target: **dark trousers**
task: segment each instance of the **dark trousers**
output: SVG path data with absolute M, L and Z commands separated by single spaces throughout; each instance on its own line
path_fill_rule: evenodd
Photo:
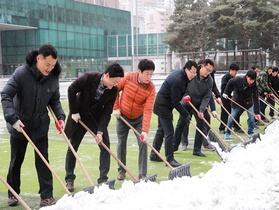
M 267 102 L 273 107 L 271 108 L 270 106 L 270 110 L 269 115 L 270 117 L 274 117 L 274 112 L 273 108 L 275 107 L 275 101 L 274 100 L 276 99 L 272 98 L 267 98 Z
M 165 152 L 166 160 L 169 161 L 170 161 L 174 159 L 173 154 L 173 143 L 174 133 L 173 120 L 171 119 L 164 118 L 158 117 L 158 126 L 153 142 L 153 147 L 158 151 L 160 151 L 163 141 L 164 138 L 165 140 Z M 151 156 L 156 156 L 156 154 L 152 149 L 151 154 Z
M 265 110 L 267 106 L 265 103 L 260 100 L 260 110 L 261 114 L 260 112 L 261 118 L 261 119 L 265 119 L 266 118 L 265 115 Z M 264 101 L 265 99 L 265 95 L 266 94 L 262 93 L 259 95 L 261 96 Z
M 108 180 L 107 174 L 108 174 L 110 166 L 110 154 L 100 145 L 98 145 L 100 149 L 99 164 L 100 176 L 98 180 L 98 184 L 105 182 Z M 70 148 L 68 147 L 65 166 L 66 174 L 65 180 L 68 181 L 74 180 L 76 177 L 75 173 L 74 175 L 74 171 L 76 164 L 76 159 Z M 87 132 L 85 128 L 82 127 L 82 125 L 78 124 L 76 129 L 73 134 L 70 140 L 71 143 L 76 152 L 77 151 L 78 151 L 79 146 L 86 132 Z M 110 148 L 110 144 L 107 130 L 106 129 L 103 133 L 103 143 L 109 148 Z M 89 128 L 91 130 L 96 134 L 97 130 L 97 126 L 87 123 L 88 124 L 85 123 Z M 92 136 L 92 145 L 94 141 L 95 143 L 95 140 Z
M 180 138 L 179 140 L 178 136 L 184 135 L 188 136 L 189 130 L 189 124 L 182 115 L 180 115 L 176 126 L 175 132 L 174 145 L 174 149 L 177 145 L 177 149 L 180 143 Z M 205 124 L 203 120 L 199 118 L 197 114 L 194 110 L 189 108 L 188 112 L 195 117 L 196 121 L 196 125 L 206 136 L 209 129 L 210 128 L 206 125 Z M 204 139 L 203 135 L 197 130 L 196 130 L 194 142 L 194 151 L 200 151 L 201 149 L 202 144 L 207 145 L 208 145 L 208 141 Z M 204 114 L 205 119 L 208 121 L 210 120 L 210 117 L 207 111 L 205 111 Z
M 127 140 L 130 128 L 127 124 L 120 119 L 117 119 L 116 128 L 118 140 L 117 149 L 117 156 L 121 161 L 125 166 L 126 164 L 127 144 Z M 135 133 L 135 134 L 139 148 L 138 161 L 138 168 L 139 174 L 147 175 L 147 145 L 141 141 L 139 136 Z M 135 119 L 131 119 L 127 118 L 124 116 L 121 117 L 125 118 L 140 134 L 142 131 L 142 120 L 143 116 L 141 116 Z M 119 163 L 118 171 L 125 171 L 125 170 Z
M 23 140 L 15 138 L 11 136 L 10 137 L 11 157 L 9 169 L 7 177 L 7 181 L 10 186 L 14 189 L 16 193 L 20 194 L 20 187 L 21 183 L 20 174 L 22 164 L 24 160 L 25 155 L 28 142 L 27 140 Z M 37 173 L 39 184 L 39 192 L 42 199 L 53 197 L 53 178 L 51 172 L 38 154 L 34 150 L 35 158 L 35 165 Z M 43 156 L 48 162 L 48 138 L 49 137 L 45 136 L 33 142 Z M 12 196 L 12 192 L 8 191 L 8 197 Z

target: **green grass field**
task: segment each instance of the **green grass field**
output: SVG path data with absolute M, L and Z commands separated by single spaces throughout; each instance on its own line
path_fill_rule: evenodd
M 40 198 L 38 192 L 38 182 L 34 164 L 34 150 L 29 143 L 22 169 L 21 176 L 21 198 L 33 209 L 39 209 L 39 202 Z M 222 162 L 214 151 L 202 151 L 208 156 L 204 158 L 191 155 L 195 130 L 190 124 L 189 147 L 188 151 L 178 150 L 174 155 L 176 160 L 183 164 L 192 163 L 190 169 L 192 177 L 201 173 L 206 173 L 212 166 L 216 162 Z M 58 134 L 53 121 L 52 121 L 49 134 L 49 156 L 51 166 L 64 184 L 64 180 L 65 172 L 64 168 L 65 156 L 67 148 L 67 143 L 62 135 Z M 87 133 L 79 149 L 78 154 L 83 164 L 95 184 L 99 176 L 99 148 L 89 133 Z M 0 114 L 1 123 L 0 128 L 1 138 L 0 142 L 1 146 L 0 159 L 1 161 L 0 174 L 6 181 L 7 170 L 8 170 L 10 154 L 9 135 L 5 125 L 1 107 Z M 133 175 L 138 176 L 138 166 L 137 162 L 138 156 L 138 148 L 135 137 L 133 132 L 131 131 L 128 138 L 127 159 L 127 167 Z M 162 163 L 157 163 L 148 161 L 148 175 L 157 174 L 157 182 L 168 180 L 168 175 L 171 170 Z M 79 165 L 77 164 L 75 171 L 77 177 L 75 181 L 75 192 L 81 191 L 85 187 L 91 186 Z M 111 142 L 111 151 L 116 155 L 116 145 L 117 141 L 115 127 L 116 129 L 116 120 L 113 115 L 108 128 Z M 10 209 L 7 204 L 7 188 L 0 182 L 0 209 Z M 54 196 L 56 201 L 66 193 L 64 189 L 54 176 Z M 153 114 L 150 132 L 148 135 L 148 142 L 152 143 L 157 127 L 157 117 Z M 111 157 L 111 166 L 109 174 L 110 181 L 117 178 L 117 163 L 113 157 Z M 247 116 L 245 113 L 241 116 L 241 124 L 247 131 L 247 126 L 246 122 Z M 218 132 L 219 122 L 212 118 L 212 127 Z M 66 115 L 68 112 L 68 104 L 64 100 L 62 104 Z M 123 182 L 116 180 L 114 188 L 119 189 Z M 21 204 L 11 209 L 18 210 L 25 209 Z M 228 144 L 240 142 L 232 134 L 233 139 Z M 178 113 L 174 110 L 174 125 L 178 118 Z M 127 180 L 133 180 L 127 172 L 126 177 Z M 255 131 L 262 133 L 263 125 L 260 129 Z M 164 149 L 160 152 L 164 157 Z M 241 134 L 245 138 L 245 134 Z

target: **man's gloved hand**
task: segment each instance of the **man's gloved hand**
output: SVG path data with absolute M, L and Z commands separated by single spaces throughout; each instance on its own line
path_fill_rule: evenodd
M 74 113 L 76 114 L 72 114 L 71 117 L 77 124 L 78 122 L 81 118 L 79 113 Z
M 217 104 L 220 104 L 218 105 L 222 104 L 222 102 L 220 98 L 216 98 L 215 100 Z
M 216 111 L 215 110 L 211 112 L 213 117 L 216 118 L 218 117 L 218 115 Z
M 200 119 L 204 119 L 204 113 L 202 112 L 198 112 L 198 116 Z
M 222 95 L 223 98 L 228 99 L 228 95 L 224 93 Z
M 19 128 L 24 127 L 24 124 L 20 121 L 22 120 L 18 120 L 11 126 L 19 132 L 21 132 L 21 129 Z
M 117 119 L 118 118 L 119 118 L 121 114 L 120 109 L 115 109 L 114 111 L 113 109 L 113 113 Z
M 146 142 L 147 133 L 146 132 L 142 132 L 140 136 L 141 141 L 144 143 Z
M 63 129 L 64 129 L 64 121 L 63 120 L 59 120 L 55 123 L 56 127 L 56 128 L 59 132 L 59 134 L 61 134 Z
M 100 145 L 103 139 L 103 133 L 99 131 L 98 131 L 96 136 L 95 139 L 95 141 L 98 142 L 96 143 Z
M 260 114 L 256 114 L 255 117 L 256 120 L 259 121 L 261 120 L 261 118 Z
M 266 98 L 270 98 L 271 96 L 271 94 L 267 93 L 265 94 Z

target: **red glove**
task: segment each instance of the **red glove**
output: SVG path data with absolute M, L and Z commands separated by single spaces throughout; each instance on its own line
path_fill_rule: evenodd
M 191 97 L 188 95 L 186 95 L 183 99 L 185 103 L 187 103 L 191 102 Z
M 268 93 L 266 93 L 266 97 L 269 98 L 270 98 L 271 95 Z
M 64 121 L 63 120 L 59 120 L 55 123 L 56 127 L 56 128 L 59 132 L 60 135 L 62 133 L 62 129 L 64 129 Z
M 147 134 L 146 132 L 142 132 L 140 136 L 141 141 L 144 143 L 145 143 Z
M 262 120 L 261 119 L 261 118 L 260 114 L 256 114 L 258 115 L 255 115 L 255 119 L 258 121 Z
M 222 104 L 222 102 L 220 98 L 216 98 L 215 100 L 217 104 L 220 104 L 218 105 Z

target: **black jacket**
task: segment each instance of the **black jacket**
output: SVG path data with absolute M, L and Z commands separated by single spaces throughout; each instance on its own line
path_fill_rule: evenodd
M 1 93 L 1 101 L 5 119 L 7 123 L 7 127 L 12 136 L 22 139 L 26 139 L 23 134 L 14 129 L 12 126 L 19 118 L 25 126 L 24 129 L 33 141 L 42 137 L 48 133 L 50 120 L 46 106 L 50 105 L 58 119 L 65 120 L 65 115 L 60 103 L 59 80 L 59 76 L 54 74 L 55 70 L 54 70 L 46 77 L 42 76 L 41 74 L 34 64 L 31 66 L 26 64 L 17 68 L 4 87 Z
M 100 72 L 90 72 L 83 75 L 79 77 L 69 86 L 68 91 L 68 96 L 70 112 L 67 121 L 65 128 L 65 132 L 70 139 L 78 124 L 70 118 L 72 114 L 79 113 L 83 122 L 89 127 L 92 122 L 98 127 L 98 131 L 105 132 L 110 121 L 114 103 L 116 98 L 118 88 L 116 86 L 111 89 L 106 89 L 102 95 L 100 96 L 99 100 L 95 100 L 95 96 L 101 77 L 104 74 Z
M 247 109 L 254 105 L 254 112 L 255 114 L 259 114 L 259 105 L 258 92 L 258 88 L 256 82 L 255 82 L 250 86 L 249 87 L 246 81 L 246 76 L 239 76 L 229 80 L 229 81 L 224 92 L 226 94 L 229 96 L 233 92 L 232 100 L 236 102 L 240 105 Z M 231 104 L 233 108 L 237 106 L 235 103 Z
M 188 84 L 190 82 L 184 70 L 180 69 L 173 72 L 166 78 L 157 94 L 154 105 L 153 112 L 160 117 L 169 119 L 173 119 L 173 115 L 172 110 L 175 108 L 179 113 L 185 117 L 187 117 L 189 114 L 186 109 L 182 106 L 180 102 L 184 94 Z

